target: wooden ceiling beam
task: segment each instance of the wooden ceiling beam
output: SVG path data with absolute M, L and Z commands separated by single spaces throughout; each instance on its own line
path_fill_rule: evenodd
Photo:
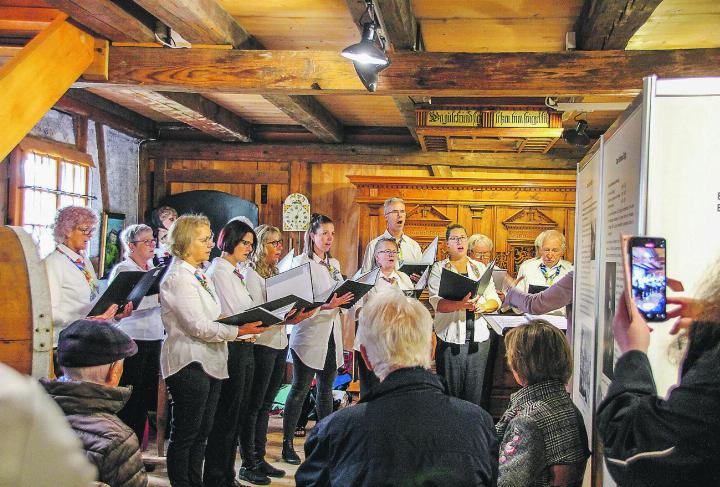
M 44 0 L 47 4 L 64 12 L 80 24 L 108 40 L 120 42 L 156 42 L 153 28 L 148 24 L 110 0 Z
M 264 98 L 270 102 L 290 117 L 315 135 L 322 141 L 328 143 L 339 143 L 343 141 L 343 126 L 331 113 L 312 96 L 302 95 L 298 96 L 280 95 L 264 95 Z
M 191 43 L 204 44 L 229 44 L 238 49 L 262 49 L 260 43 L 243 28 L 231 15 L 220 6 L 216 0 L 133 0 L 138 4 L 181 35 L 184 39 Z
M 443 165 L 453 167 L 466 167 L 510 169 L 563 170 L 576 170 L 576 164 L 584 154 L 584 151 L 572 152 L 564 151 L 554 154 L 480 153 L 457 152 L 453 153 L 441 152 L 424 152 L 415 146 L 340 144 L 247 144 L 199 143 L 178 141 L 154 141 L 147 144 L 149 158 L 270 162 L 280 162 L 295 161 L 302 162 L 424 166 Z
M 646 22 L 662 0 L 585 0 L 576 28 L 578 35 L 577 44 L 579 49 L 588 50 L 624 50 L 633 36 Z
M 351 63 L 332 51 L 264 51 L 209 49 L 173 49 L 112 46 L 109 55 L 109 79 L 105 81 L 87 81 L 74 86 L 142 86 L 146 89 L 158 91 L 192 91 L 300 95 L 344 94 L 433 96 L 566 96 L 599 95 L 633 95 L 642 91 L 642 77 L 655 74 L 662 78 L 720 76 L 720 49 L 699 49 L 644 51 L 598 51 L 503 53 L 398 52 L 391 55 L 392 65 L 382 73 L 376 94 L 369 94 L 358 78 Z

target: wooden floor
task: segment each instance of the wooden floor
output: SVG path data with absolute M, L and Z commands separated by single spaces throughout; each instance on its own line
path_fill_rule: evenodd
M 281 460 L 282 438 L 282 418 L 276 417 L 270 417 L 269 428 L 266 460 L 276 467 L 286 471 L 286 476 L 280 479 L 272 478 L 270 485 L 283 486 L 295 486 L 294 475 L 298 466 L 286 464 Z M 143 453 L 145 459 L 154 463 L 157 462 L 157 467 L 153 472 L 148 474 L 150 486 L 158 486 L 169 487 L 170 483 L 167 477 L 167 473 L 165 465 L 164 458 L 158 458 L 154 440 L 154 437 L 149 445 L 148 451 Z M 294 444 L 296 452 L 304 459 L 303 448 L 305 438 L 295 438 Z M 236 463 L 236 471 L 241 467 L 241 459 L 238 452 Z M 308 424 L 308 430 L 314 425 L 314 421 Z M 253 485 L 246 482 L 242 482 L 243 485 Z

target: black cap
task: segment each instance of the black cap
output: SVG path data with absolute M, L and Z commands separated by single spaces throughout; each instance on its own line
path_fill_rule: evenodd
M 106 322 L 89 320 L 77 320 L 60 332 L 57 351 L 59 365 L 67 367 L 87 367 L 110 364 L 121 359 L 134 355 L 138 349 L 136 343 L 123 331 Z

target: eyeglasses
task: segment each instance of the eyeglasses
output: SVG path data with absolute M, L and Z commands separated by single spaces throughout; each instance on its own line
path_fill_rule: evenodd
M 283 244 L 282 240 L 276 240 L 272 241 L 266 243 L 276 248 L 281 247 Z
M 89 236 L 93 234 L 95 232 L 95 228 L 93 227 L 76 227 L 76 230 L 80 231 L 83 235 Z
M 213 243 L 214 239 L 214 235 L 212 232 L 211 235 L 208 237 L 202 238 L 197 240 L 200 242 L 207 245 L 209 243 Z
M 541 251 L 541 253 L 547 254 L 551 253 L 556 254 L 560 254 L 562 251 L 562 249 L 556 248 L 542 248 Z
M 393 210 L 385 213 L 386 217 L 388 215 L 392 215 L 396 217 L 400 216 L 404 216 L 406 215 L 406 211 L 404 210 Z
M 390 249 L 386 250 L 378 251 L 377 254 L 384 254 L 388 256 L 392 256 L 400 254 L 399 253 L 399 251 L 395 250 L 388 250 Z
M 462 242 L 467 241 L 468 237 L 466 236 L 454 236 L 454 237 L 447 238 L 448 242 L 453 242 L 458 243 Z
M 484 252 L 472 252 L 473 255 L 477 257 L 486 257 L 486 258 L 491 256 L 491 251 L 488 251 Z
M 239 242 L 239 244 L 241 244 L 245 246 L 246 247 L 250 247 L 254 244 L 253 243 L 252 241 L 242 240 L 242 238 Z
M 157 244 L 157 241 L 154 239 L 144 239 L 146 240 L 141 240 L 131 241 L 130 243 L 138 244 L 142 243 L 147 246 L 150 247 Z

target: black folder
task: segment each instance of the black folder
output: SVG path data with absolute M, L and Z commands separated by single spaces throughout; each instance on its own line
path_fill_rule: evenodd
M 469 293 L 474 297 L 483 294 L 489 283 L 492 278 L 492 270 L 494 266 L 494 261 L 489 264 L 484 273 L 478 281 L 474 281 L 473 279 L 451 271 L 445 268 L 442 269 L 440 286 L 438 295 L 442 298 L 454 301 L 462 301 L 465 296 Z
M 548 289 L 548 286 L 536 285 L 532 284 L 528 285 L 528 293 L 531 294 L 536 294 Z
M 238 314 L 218 320 L 219 322 L 224 324 L 238 326 L 259 321 L 263 323 L 261 326 L 266 327 L 283 323 L 285 319 L 285 315 L 281 316 L 277 316 L 270 311 L 259 306 Z
M 87 316 L 94 316 L 102 314 L 113 304 L 117 304 L 121 308 L 129 302 L 133 302 L 133 309 L 137 309 L 145 296 L 150 296 L 159 292 L 159 283 L 168 267 L 162 266 L 145 271 L 129 271 L 119 272 L 102 295 L 95 304 Z M 153 288 L 158 288 L 158 291 L 153 292 Z
M 414 264 L 404 264 L 400 267 L 399 271 L 400 271 L 410 276 L 414 274 L 422 275 L 425 271 L 432 264 Z
M 374 287 L 374 284 L 367 284 L 358 282 L 351 280 L 346 280 L 330 291 L 324 303 L 329 303 L 331 300 L 334 293 L 339 297 L 350 291 L 353 295 L 352 300 L 348 303 L 340 306 L 341 308 L 348 309 L 355 305 L 358 301 Z

